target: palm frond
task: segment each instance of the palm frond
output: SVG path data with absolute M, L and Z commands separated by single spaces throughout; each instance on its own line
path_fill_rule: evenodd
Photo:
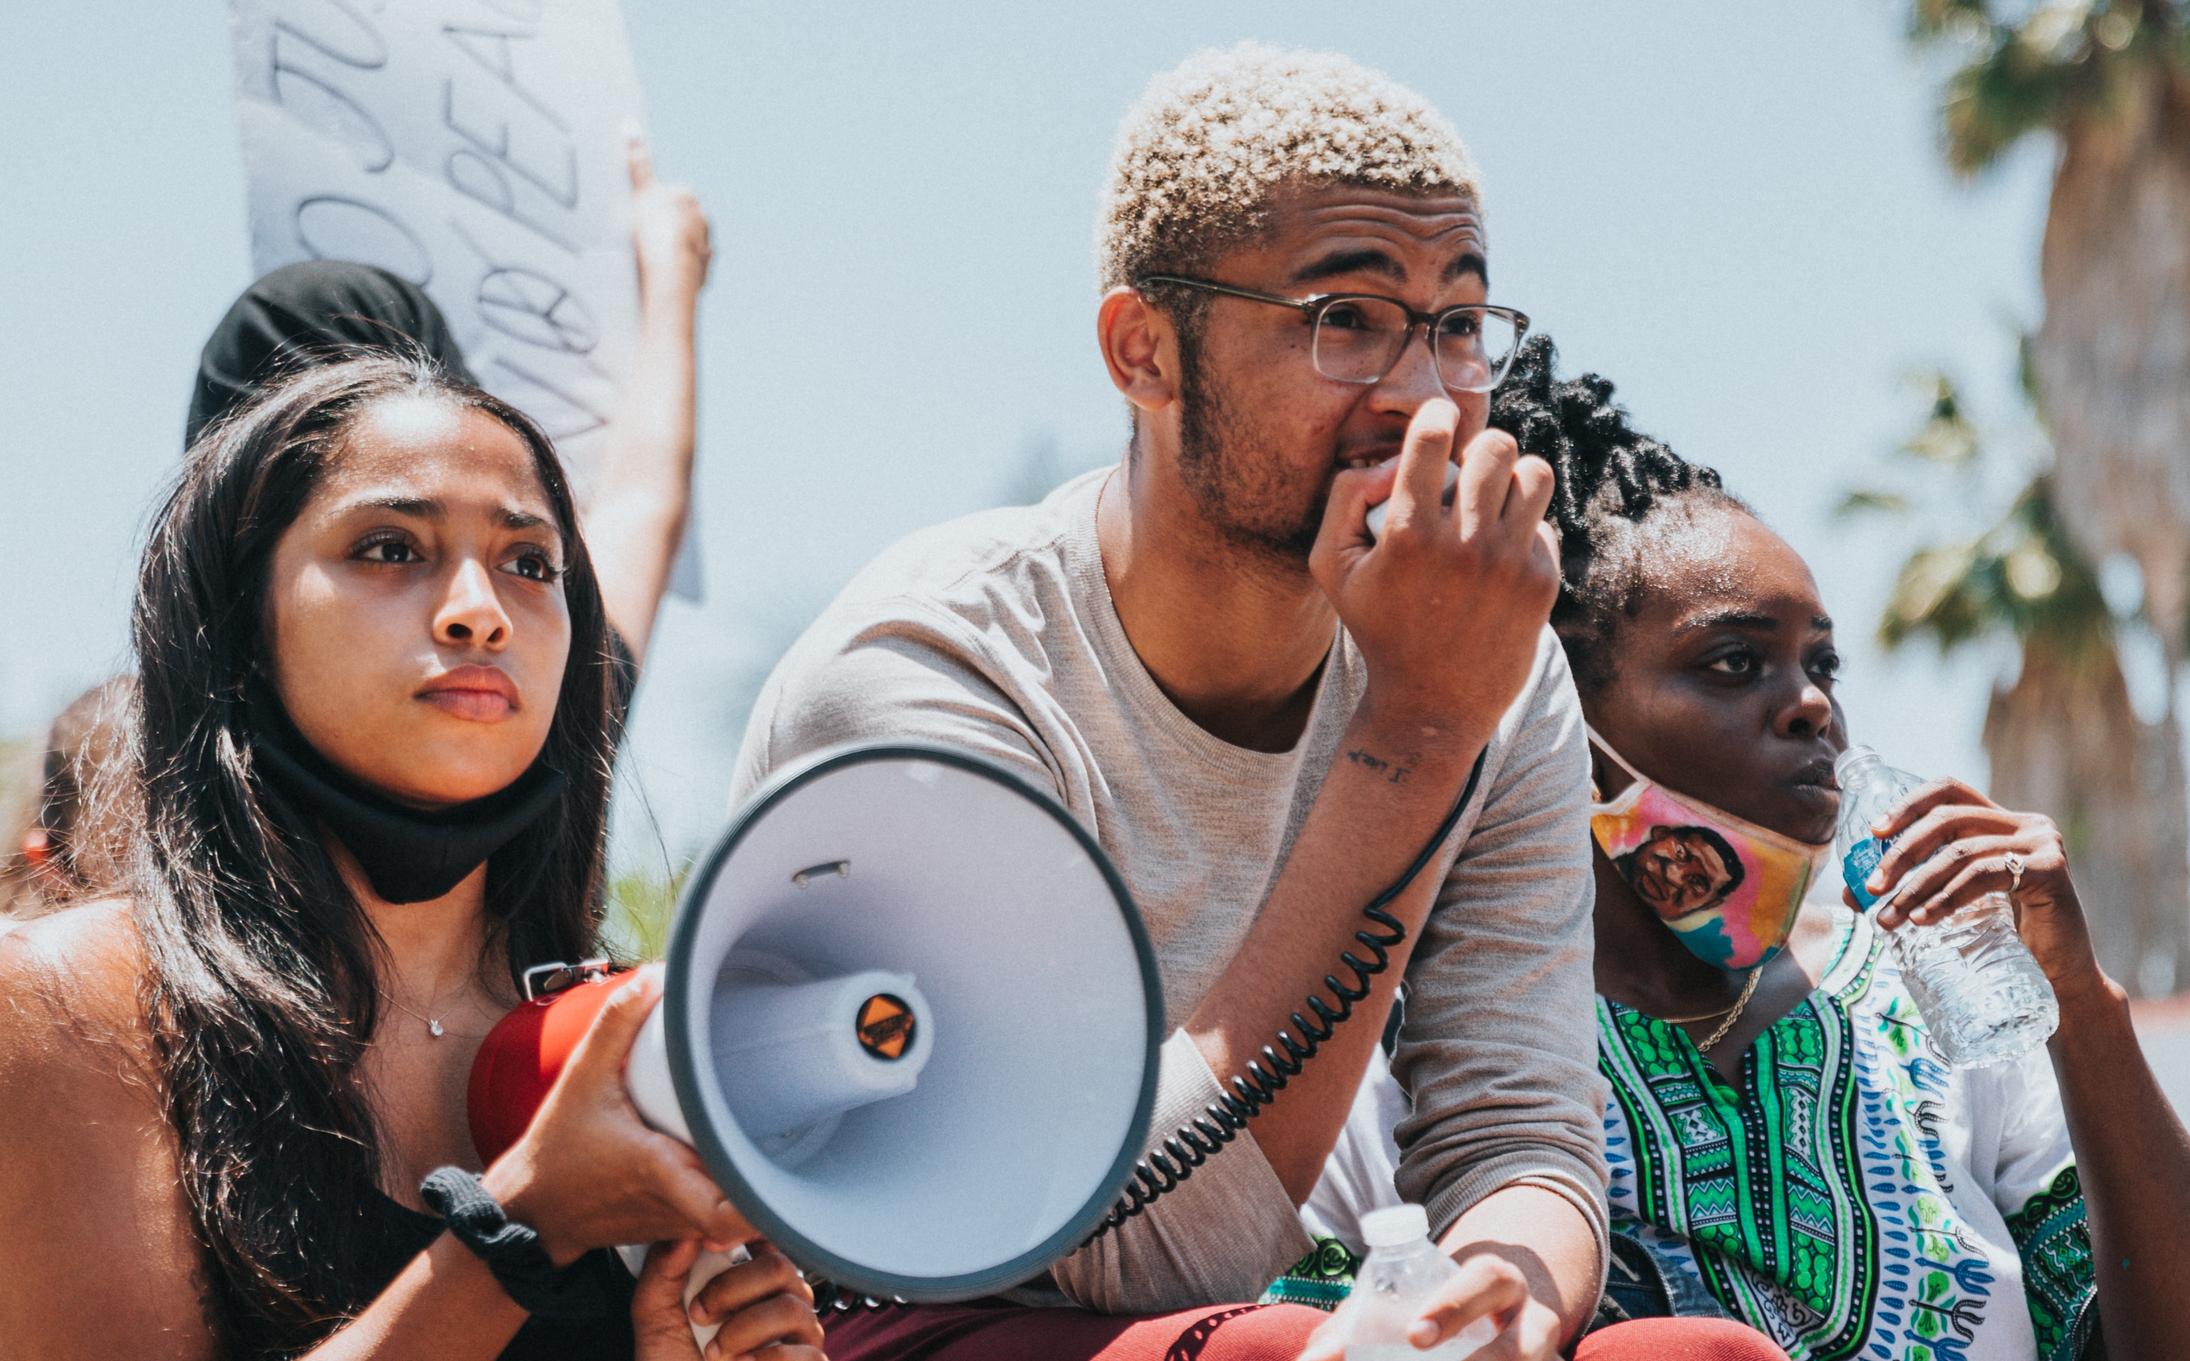
M 2010 148 L 2032 133 L 2051 130 L 2063 122 L 2065 95 L 2071 85 L 2069 64 L 2055 60 L 2044 48 L 2020 42 L 2008 31 L 1984 53 L 1952 74 L 1946 84 L 1943 126 L 1948 164 L 1959 175 L 1972 176 L 1990 167 Z
M 1930 394 L 1930 409 L 1916 433 L 1901 446 L 1901 452 L 1926 461 L 1949 467 L 1962 467 L 1973 461 L 1979 452 L 1978 433 L 1966 413 L 1956 384 L 1945 374 L 1936 372 L 1918 376 L 1916 382 Z
M 2030 480 L 1991 537 L 2000 545 L 2003 581 L 2015 605 L 2011 621 L 2019 638 L 2040 641 L 2072 658 L 2092 655 L 2094 649 L 2113 647 L 2118 625 L 2100 585 L 2097 568 L 2074 543 L 2060 517 L 2051 473 L 2042 473 Z
M 1877 488 L 1858 488 L 1845 492 L 1831 514 L 1839 518 L 1852 518 L 1877 513 L 1900 515 L 1908 513 L 1913 507 L 1909 498 L 1900 493 Z
M 1996 16 L 1984 0 L 1912 0 L 1909 33 L 1917 44 L 1951 43 L 1968 55 L 1945 83 L 1942 126 L 1948 164 L 1961 176 L 1980 173 L 2028 135 L 2061 129 L 2080 119 L 2113 116 L 2125 91 L 2135 88 L 2134 74 L 2157 65 L 2190 74 L 2190 52 L 2177 6 L 2169 0 L 2049 0 L 2016 20 Z
M 1907 34 L 1912 40 L 1920 43 L 1944 40 L 1966 43 L 1978 41 L 1997 26 L 1987 0 L 1912 0 Z
M 2016 388 L 2034 419 L 2044 426 L 2044 415 L 2038 382 L 2035 358 L 2035 332 L 2024 330 L 2017 337 Z
M 2115 621 L 2099 587 L 2097 573 L 2068 537 L 2058 514 L 2050 471 L 2040 470 L 2023 485 L 1997 520 L 1971 538 L 1921 546 L 1903 564 L 1879 621 L 1877 638 L 1887 650 L 1896 650 L 1921 637 L 1946 653 L 1986 638 L 2008 638 L 2070 658 L 2097 658 L 2113 644 Z M 1942 469 L 1973 471 L 1985 455 L 1985 444 L 1954 379 L 1941 371 L 1913 374 L 1911 383 L 1926 402 L 1917 431 L 1898 451 Z M 1908 509 L 1916 498 L 1875 488 L 1858 488 L 1845 493 L 1836 513 L 1845 515 Z
M 1988 604 L 1974 569 L 1978 561 L 1978 545 L 1974 541 L 1921 547 L 1903 564 L 1882 613 L 1877 636 L 1885 650 L 1895 651 L 1917 637 L 1929 637 L 1943 654 L 1992 632 Z
M 2099 657 L 2114 642 L 2114 621 L 2098 585 L 2097 574 L 2068 539 L 2058 519 L 2049 476 L 2041 474 L 2024 487 L 2005 516 L 1977 538 L 1920 548 L 1904 563 L 1881 617 L 1877 637 L 1884 648 L 1894 651 L 1919 638 L 1929 639 L 1943 655 L 1984 638 L 2009 637 L 2027 646 L 2041 646 L 2070 659 Z

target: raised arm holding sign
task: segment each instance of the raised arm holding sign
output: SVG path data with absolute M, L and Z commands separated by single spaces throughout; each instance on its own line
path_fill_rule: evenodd
M 608 614 L 636 659 L 644 656 L 658 602 L 671 583 L 688 517 L 695 438 L 695 300 L 707 277 L 712 253 L 707 219 L 689 189 L 656 181 L 647 144 L 634 137 L 629 150 L 640 299 L 638 332 L 630 373 L 600 447 L 599 477 L 584 508 L 584 531 L 600 573 Z

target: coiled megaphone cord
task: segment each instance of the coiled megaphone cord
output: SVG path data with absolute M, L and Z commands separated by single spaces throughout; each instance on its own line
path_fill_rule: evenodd
M 846 1314 L 858 1311 L 872 1312 L 903 1306 L 905 1301 L 880 1299 L 847 1291 L 835 1283 L 819 1276 L 805 1277 L 813 1295 L 813 1311 L 818 1315 L 833 1313 Z
M 1232 1142 L 1350 1016 L 1356 1004 L 1370 996 L 1370 980 L 1388 970 L 1391 950 L 1407 938 L 1406 926 L 1385 908 L 1410 886 L 1441 848 L 1474 796 L 1488 750 L 1478 754 L 1460 796 L 1423 849 L 1396 880 L 1361 910 L 1380 930 L 1360 929 L 1353 936 L 1372 956 L 1363 960 L 1349 950 L 1342 953 L 1340 963 L 1353 972 L 1350 982 L 1328 973 L 1323 980 L 1336 1005 L 1314 993 L 1304 1003 L 1314 1020 L 1295 1010 L 1290 1016 L 1291 1029 L 1279 1028 L 1274 1041 L 1226 1084 L 1232 1090 L 1204 1108 L 1203 1116 L 1179 1127 L 1133 1166 L 1132 1177 L 1118 1200 L 1086 1242 L 1092 1242 L 1145 1210 L 1150 1203 L 1185 1182 L 1195 1169 Z

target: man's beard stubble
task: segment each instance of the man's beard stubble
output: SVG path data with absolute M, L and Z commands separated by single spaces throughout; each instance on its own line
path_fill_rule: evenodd
M 1301 508 L 1287 504 L 1297 496 L 1280 475 L 1281 465 L 1267 452 L 1273 444 L 1246 414 L 1235 409 L 1216 386 L 1207 382 L 1197 339 L 1182 331 L 1179 337 L 1181 377 L 1180 476 L 1205 521 L 1229 542 L 1288 568 L 1304 568 L 1319 531 L 1328 494 L 1327 484 L 1317 490 L 1310 505 Z

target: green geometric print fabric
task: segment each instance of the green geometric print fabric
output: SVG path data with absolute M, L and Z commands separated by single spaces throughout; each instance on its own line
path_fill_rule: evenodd
M 1363 1257 L 1356 1255 L 1345 1243 L 1333 1237 L 1317 1236 L 1309 1252 L 1268 1286 L 1256 1303 L 1262 1304 L 1301 1303 L 1328 1312 L 1335 1310 L 1350 1292 Z
M 1598 1003 L 1600 1066 L 1611 1085 L 1606 1128 L 1613 1227 L 1641 1240 L 1670 1269 L 1688 1271 L 1732 1315 L 1763 1331 L 1799 1361 L 2072 1361 L 2096 1316 L 2084 1207 L 2047 1070 L 2025 1091 L 2029 1071 L 1951 1070 L 1940 1061 L 1881 941 L 1866 925 L 1844 924 L 1837 957 L 1822 986 L 1765 1032 L 1744 1056 L 1738 1084 L 1719 1074 L 1682 1029 L 1603 998 Z M 1972 1174 L 1972 1149 L 1996 1149 L 2004 1167 L 2046 1166 L 2046 1180 L 2027 1189 Z M 2054 1120 L 2016 1120 L 2017 1102 L 2053 1100 Z M 1987 1179 L 2012 1208 L 2005 1210 L 1979 1188 Z M 2034 1147 L 2008 1148 L 2013 1138 L 2042 1140 Z
M 2024 1267 L 2025 1289 L 2041 1356 L 2068 1361 L 2080 1356 L 2096 1322 L 2096 1310 L 2090 1306 L 2094 1268 L 2083 1197 L 2075 1166 L 2064 1168 L 2049 1186 L 2006 1219 Z
M 1766 1311 L 1786 1319 L 1817 1358 L 1855 1357 L 1870 1325 L 1877 1287 L 1878 1231 L 1867 1205 L 1849 1189 L 1862 1183 L 1855 1155 L 1855 1091 L 1848 1064 L 1836 1061 L 1848 1048 L 1845 1016 L 1822 1016 L 1807 1004 L 1764 1036 L 1752 1054 L 1760 1079 L 1757 1100 L 1747 1101 L 1718 1077 L 1678 1030 L 1623 1006 L 1611 1012 L 1617 1040 L 1604 1046 L 1605 1068 L 1628 1127 L 1652 1130 L 1634 1158 L 1634 1194 L 1643 1223 L 1684 1225 L 1707 1289 L 1740 1318 Z M 1769 1294 L 1768 1306 L 1749 1298 Z

